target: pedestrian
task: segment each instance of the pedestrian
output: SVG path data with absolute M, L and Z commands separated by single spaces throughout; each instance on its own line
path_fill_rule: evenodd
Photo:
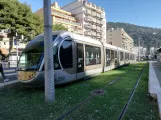
M 8 79 L 7 79 L 5 75 L 3 70 L 2 59 L 4 55 L 3 55 L 1 51 L 0 52 L 0 72 L 4 81 L 4 82 L 8 82 L 10 80 Z

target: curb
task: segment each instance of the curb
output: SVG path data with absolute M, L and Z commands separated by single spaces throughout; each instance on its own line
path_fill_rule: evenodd
M 152 97 L 157 100 L 158 108 L 159 115 L 160 119 L 161 120 L 161 89 L 160 84 L 158 80 L 157 76 L 154 69 L 152 65 L 152 62 L 149 62 L 149 74 L 148 87 L 148 91 L 151 97 Z
M 4 82 L 6 83 L 0 83 L 0 89 L 10 85 L 15 84 L 19 82 L 18 80 L 13 80 L 15 81 Z
M 161 120 L 161 93 L 158 93 L 157 96 L 157 100 L 159 113 L 160 119 Z

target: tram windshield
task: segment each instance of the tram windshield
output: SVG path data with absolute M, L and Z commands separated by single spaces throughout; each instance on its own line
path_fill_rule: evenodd
M 44 56 L 44 42 L 42 41 L 38 43 L 33 47 L 29 49 L 25 49 L 22 54 L 20 58 L 19 64 L 18 65 L 18 69 L 21 70 L 38 70 L 38 68 L 39 68 Z
M 42 36 L 35 38 L 35 41 L 26 47 L 22 53 L 18 64 L 18 70 L 38 70 L 41 64 L 44 57 L 44 37 Z M 53 35 L 52 37 L 53 41 L 54 41 L 57 36 L 58 35 Z

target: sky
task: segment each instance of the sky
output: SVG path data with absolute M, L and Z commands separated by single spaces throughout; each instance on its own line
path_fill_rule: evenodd
M 161 0 L 87 0 L 105 9 L 106 14 L 106 18 L 107 22 L 122 22 L 129 23 L 141 26 L 145 26 L 157 28 L 161 28 Z M 22 3 L 26 3 L 31 6 L 32 11 L 34 12 L 43 7 L 43 0 L 18 0 Z M 76 0 L 51 0 L 52 3 L 56 1 L 61 6 L 67 5 L 67 4 L 72 2 Z

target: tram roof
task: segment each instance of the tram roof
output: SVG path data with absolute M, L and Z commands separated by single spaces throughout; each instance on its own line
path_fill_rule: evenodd
M 70 36 L 72 38 L 76 40 L 85 42 L 94 44 L 98 45 L 102 45 L 103 44 L 99 41 L 86 36 L 84 36 L 67 31 L 61 30 L 59 31 L 54 31 L 53 30 L 52 35 L 59 35 L 57 36 L 61 35 L 60 36 L 66 35 L 65 34 Z M 28 45 L 26 46 L 32 46 L 32 43 L 43 41 L 42 37 L 44 36 L 44 33 L 37 35 L 34 39 L 34 41 L 30 41 Z M 130 52 L 130 51 L 123 49 L 119 47 L 104 43 L 103 43 L 105 47 L 112 49 L 120 50 L 126 52 Z M 40 38 L 42 39 L 39 39 Z

